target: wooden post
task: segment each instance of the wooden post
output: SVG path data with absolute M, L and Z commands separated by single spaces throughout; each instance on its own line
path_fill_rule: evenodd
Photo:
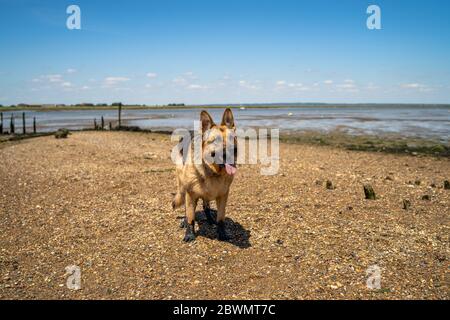
M 94 130 L 97 130 L 97 125 L 96 118 L 94 118 Z
M 0 112 L 0 134 L 3 134 L 3 112 Z
M 122 103 L 119 103 L 118 108 L 118 124 L 120 130 L 121 124 L 121 115 L 122 107 Z
M 113 123 L 109 122 L 109 129 L 111 132 L 112 128 L 112 124 Z
M 15 133 L 14 122 L 14 115 L 12 112 L 11 116 L 10 125 L 10 134 L 14 134 Z
M 22 119 L 23 131 L 22 129 L 24 136 L 26 133 L 26 125 L 25 112 L 23 112 L 22 115 Z
M 36 119 L 37 118 L 33 117 L 33 133 L 36 134 L 37 133 L 36 128 Z
M 104 118 L 105 117 L 101 116 L 101 130 L 105 129 L 104 128 Z
M 371 185 L 370 184 L 366 184 L 362 187 L 364 188 L 365 198 L 371 200 L 376 200 L 376 195 Z

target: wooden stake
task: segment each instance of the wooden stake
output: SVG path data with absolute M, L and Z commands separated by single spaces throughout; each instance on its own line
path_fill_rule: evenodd
M 22 119 L 23 133 L 25 136 L 26 132 L 26 125 L 25 112 L 23 112 L 22 115 Z
M 14 134 L 15 133 L 14 122 L 14 114 L 11 114 L 10 127 L 10 134 Z
M 121 115 L 122 107 L 122 103 L 119 103 L 118 110 L 118 118 L 119 130 L 121 126 Z
M 33 117 L 33 133 L 36 134 L 37 133 L 36 128 L 36 119 L 37 118 Z
M 375 200 L 376 198 L 375 192 L 370 184 L 366 184 L 362 187 L 364 188 L 365 198 L 371 200 Z

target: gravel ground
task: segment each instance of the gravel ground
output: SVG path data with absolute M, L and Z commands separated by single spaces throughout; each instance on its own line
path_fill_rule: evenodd
M 175 191 L 174 169 L 170 159 L 171 142 L 166 135 L 118 132 L 79 132 L 61 140 L 45 137 L 0 144 L 0 299 L 195 299 L 449 299 L 449 223 L 450 191 L 443 188 L 443 181 L 449 178 L 450 160 L 352 151 L 309 145 L 281 144 L 281 167 L 277 176 L 260 176 L 258 165 L 242 165 L 232 186 L 228 208 L 226 226 L 233 239 L 229 243 L 214 240 L 215 227 L 203 222 L 203 212 L 198 212 L 200 228 L 196 241 L 190 244 L 182 243 L 184 231 L 178 227 L 183 210 L 171 211 L 171 193 Z M 81 291 L 67 290 L 65 269 L 69 264 L 81 267 Z M 366 270 L 373 265 L 381 267 L 381 289 L 367 289 Z M 377 194 L 378 200 L 364 200 L 363 186 L 369 182 Z M 403 198 L 411 201 L 411 209 L 403 210 Z M 326 189 L 326 180 L 332 181 L 334 189 Z M 422 200 L 423 195 L 429 195 L 431 200 Z

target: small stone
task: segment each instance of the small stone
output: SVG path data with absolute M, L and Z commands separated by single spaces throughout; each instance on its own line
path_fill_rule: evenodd
M 152 159 L 156 158 L 155 154 L 151 153 L 145 153 L 143 156 L 144 159 Z
M 430 201 L 431 200 L 431 196 L 429 195 L 423 195 L 422 198 L 422 200 Z
M 403 208 L 404 210 L 408 210 L 410 208 L 411 204 L 410 200 L 404 199 L 403 202 Z
M 444 189 L 446 190 L 450 190 L 450 182 L 447 180 L 445 180 L 444 183 Z
M 415 185 L 419 186 L 421 183 L 421 181 L 419 180 L 415 180 L 414 183 Z
M 330 285 L 330 288 L 335 290 L 339 288 L 337 285 Z
M 64 128 L 61 128 L 56 131 L 54 135 L 56 139 L 62 139 L 67 138 L 67 137 L 69 134 L 69 130 Z
M 332 190 L 336 188 L 334 187 L 332 182 L 329 180 L 327 180 L 326 183 L 326 187 L 328 190 Z
M 371 200 L 376 200 L 376 196 L 374 191 L 371 185 L 369 184 L 367 184 L 363 186 L 365 195 L 365 198 Z

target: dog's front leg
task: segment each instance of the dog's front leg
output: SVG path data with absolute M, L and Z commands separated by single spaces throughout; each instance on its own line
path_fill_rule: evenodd
M 195 212 L 197 201 L 197 199 L 195 199 L 187 192 L 185 197 L 186 217 L 186 231 L 185 236 L 183 240 L 186 242 L 194 241 L 195 239 Z
M 228 193 L 223 196 L 219 197 L 216 199 L 217 207 L 217 234 L 219 241 L 223 241 L 230 239 L 225 230 L 225 212 L 228 195 Z

